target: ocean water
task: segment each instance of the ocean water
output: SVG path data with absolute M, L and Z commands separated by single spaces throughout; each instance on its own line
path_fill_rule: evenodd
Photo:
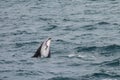
M 120 80 L 120 0 L 0 0 L 0 80 Z M 44 41 L 47 37 L 52 37 L 51 50 L 51 58 L 31 58 L 43 40 Z

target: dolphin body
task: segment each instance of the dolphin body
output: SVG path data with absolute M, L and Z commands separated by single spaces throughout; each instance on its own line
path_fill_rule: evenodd
M 49 38 L 43 42 L 42 43 L 35 53 L 32 57 L 35 58 L 41 57 L 39 58 L 43 57 L 50 58 L 51 57 L 50 48 L 51 38 Z

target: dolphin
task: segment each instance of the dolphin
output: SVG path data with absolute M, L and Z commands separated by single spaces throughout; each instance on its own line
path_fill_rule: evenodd
M 42 43 L 35 53 L 32 57 L 33 58 L 38 58 L 38 57 L 42 58 L 43 57 L 50 58 L 51 56 L 50 50 L 51 38 L 49 38 L 43 42 Z

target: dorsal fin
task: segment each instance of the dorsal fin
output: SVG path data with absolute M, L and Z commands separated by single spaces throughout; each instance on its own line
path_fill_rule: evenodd
M 41 55 L 40 51 L 43 44 L 44 43 L 42 43 L 35 53 L 32 57 L 34 58 L 37 57 L 41 57 Z

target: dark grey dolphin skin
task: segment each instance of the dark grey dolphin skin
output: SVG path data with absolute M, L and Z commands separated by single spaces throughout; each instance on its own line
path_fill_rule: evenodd
M 42 43 L 35 53 L 32 57 L 33 58 L 43 57 L 50 58 L 51 56 L 50 50 L 50 46 L 51 38 L 48 38 L 46 41 L 42 42 Z

